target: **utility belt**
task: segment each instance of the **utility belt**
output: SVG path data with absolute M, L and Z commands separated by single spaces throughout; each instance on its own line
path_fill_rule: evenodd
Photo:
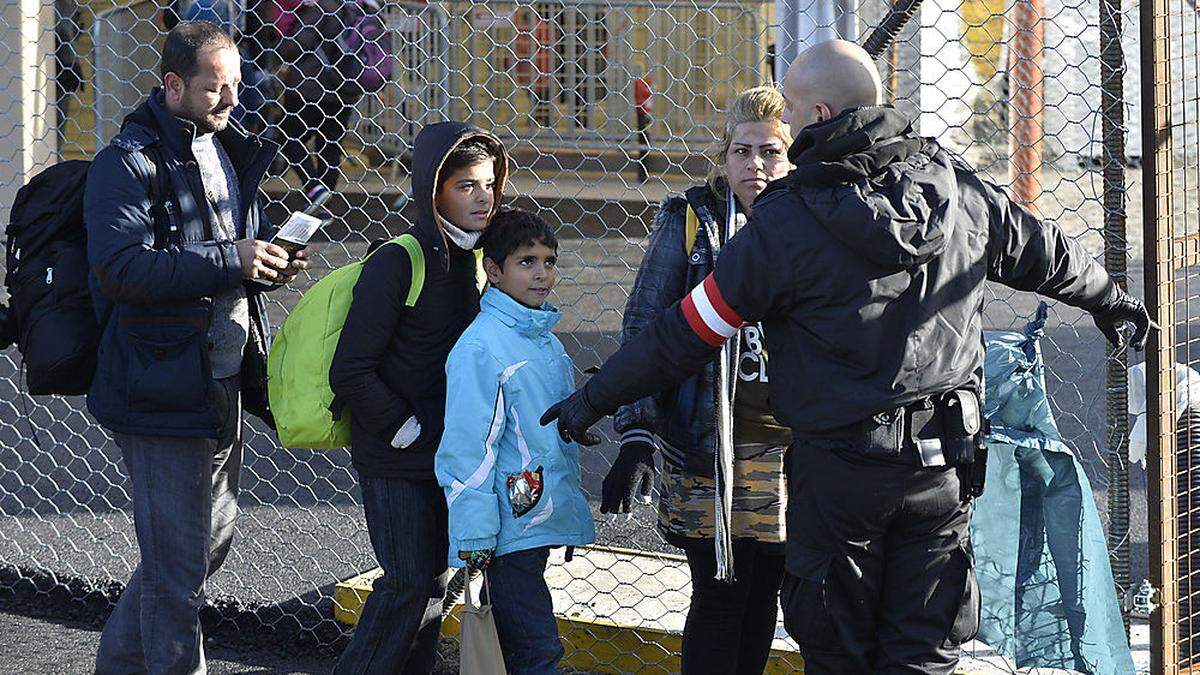
M 971 389 L 958 389 L 914 402 L 905 406 L 878 414 L 860 423 L 850 437 L 850 449 L 864 457 L 922 467 L 957 467 L 964 484 L 965 498 L 982 495 L 986 472 L 987 450 L 986 441 L 987 423 L 983 416 L 979 396 Z

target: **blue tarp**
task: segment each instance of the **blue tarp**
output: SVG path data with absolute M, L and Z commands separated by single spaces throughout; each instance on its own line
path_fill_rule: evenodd
M 1115 591 L 1106 542 L 1088 479 L 1074 453 L 1062 441 L 1048 404 L 1039 342 L 1045 320 L 1045 304 L 1024 334 L 1009 332 L 987 332 L 985 413 L 991 424 L 985 494 L 977 500 L 972 522 L 972 538 L 982 602 L 982 616 L 978 639 L 1012 659 L 1017 667 L 1053 667 L 1103 675 L 1135 672 Z

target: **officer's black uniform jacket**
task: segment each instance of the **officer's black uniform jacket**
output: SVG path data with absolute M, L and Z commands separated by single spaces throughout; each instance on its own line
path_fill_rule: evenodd
M 699 370 L 742 322 L 762 321 L 771 358 L 770 394 L 778 420 L 792 428 L 797 438 L 848 435 L 861 421 L 929 396 L 965 386 L 980 390 L 984 352 L 981 322 L 985 279 L 1040 293 L 1089 311 L 1106 308 L 1117 292 L 1105 271 L 1057 227 L 1039 220 L 929 139 L 917 137 L 908 120 L 888 106 L 849 110 L 830 121 L 805 128 L 788 152 L 797 169 L 773 184 L 755 201 L 750 222 L 726 246 L 711 277 L 621 348 L 586 386 L 587 401 L 602 415 L 668 386 Z

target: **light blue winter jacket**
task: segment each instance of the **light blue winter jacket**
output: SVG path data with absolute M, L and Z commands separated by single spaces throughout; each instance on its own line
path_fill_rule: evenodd
M 538 421 L 547 408 L 573 392 L 573 365 L 558 338 L 550 332 L 562 315 L 548 303 L 538 310 L 526 307 L 493 287 L 482 296 L 480 313 L 455 344 L 447 360 L 447 400 L 444 433 L 434 461 L 438 482 L 445 490 L 449 511 L 449 565 L 463 566 L 457 552 L 494 548 L 496 556 L 537 547 L 587 544 L 595 540 L 592 516 L 581 489 L 578 445 L 561 441 L 554 425 L 543 427 Z M 507 485 L 509 477 L 542 467 L 543 491 L 534 507 L 519 517 L 514 516 Z

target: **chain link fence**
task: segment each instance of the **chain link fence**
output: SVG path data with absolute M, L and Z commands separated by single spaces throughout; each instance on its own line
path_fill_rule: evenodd
M 800 45 L 839 34 L 852 39 L 867 35 L 892 9 L 886 0 L 771 2 L 564 0 L 553 2 L 392 2 L 383 3 L 395 61 L 390 81 L 378 92 L 347 102 L 333 222 L 316 248 L 314 267 L 296 287 L 274 294 L 270 314 L 276 327 L 316 278 L 363 255 L 370 240 L 400 233 L 416 215 L 408 197 L 411 142 L 422 124 L 449 118 L 470 122 L 503 138 L 515 161 L 508 203 L 537 211 L 559 228 L 561 281 L 552 299 L 565 312 L 557 330 L 580 371 L 600 363 L 616 348 L 622 312 L 646 245 L 649 224 L 662 197 L 700 182 L 709 167 L 703 155 L 723 129 L 722 112 L 738 91 L 772 81 Z M 1135 289 L 1143 275 L 1137 99 L 1137 8 L 1112 0 L 928 0 L 878 61 L 893 103 L 913 116 L 923 133 L 938 137 L 1045 217 L 1056 222 Z M 0 588 L 36 576 L 124 583 L 137 561 L 128 493 L 119 451 L 77 398 L 32 398 L 22 393 L 19 354 L 0 352 L 0 563 L 7 571 Z M 209 587 L 210 597 L 234 601 L 270 627 L 299 630 L 334 643 L 350 630 L 333 618 L 333 584 L 375 567 L 347 450 L 317 452 L 280 448 L 274 435 L 251 419 L 247 424 L 239 525 L 232 553 Z M 186 16 L 191 1 L 159 0 L 116 6 L 106 0 L 59 0 L 10 4 L 0 19 L 0 31 L 26 36 L 38 19 L 45 87 L 56 92 L 46 110 L 57 158 L 88 158 L 117 131 L 121 118 L 157 84 L 157 51 L 172 16 Z M 1064 439 L 1082 460 L 1108 527 L 1121 594 L 1147 575 L 1145 470 L 1125 460 L 1125 362 L 1111 360 L 1086 314 L 1054 304 L 1043 344 L 1052 407 Z M 686 566 L 655 530 L 655 507 L 640 507 L 629 521 L 597 516 L 599 549 L 583 552 L 569 565 L 552 556 L 551 584 L 559 614 L 671 633 L 681 630 L 691 588 Z M 227 10 L 246 61 L 263 76 L 262 99 L 246 112 L 248 124 L 286 143 L 288 73 L 277 52 L 276 0 L 191 0 Z M 629 672 L 672 657 L 679 640 L 629 645 L 593 632 L 572 645 L 592 655 L 588 668 Z M 1019 329 L 1036 314 L 1036 298 L 995 285 L 986 306 L 987 327 Z M 279 162 L 263 187 L 275 220 L 303 201 L 304 175 Z M 606 443 L 583 453 L 584 489 L 593 505 L 616 450 L 616 435 L 605 427 Z M 0 187 L 11 192 L 29 176 L 18 173 Z M 0 143 L 12 142 L 22 128 L 4 128 Z M 778 648 L 790 646 L 780 625 Z

